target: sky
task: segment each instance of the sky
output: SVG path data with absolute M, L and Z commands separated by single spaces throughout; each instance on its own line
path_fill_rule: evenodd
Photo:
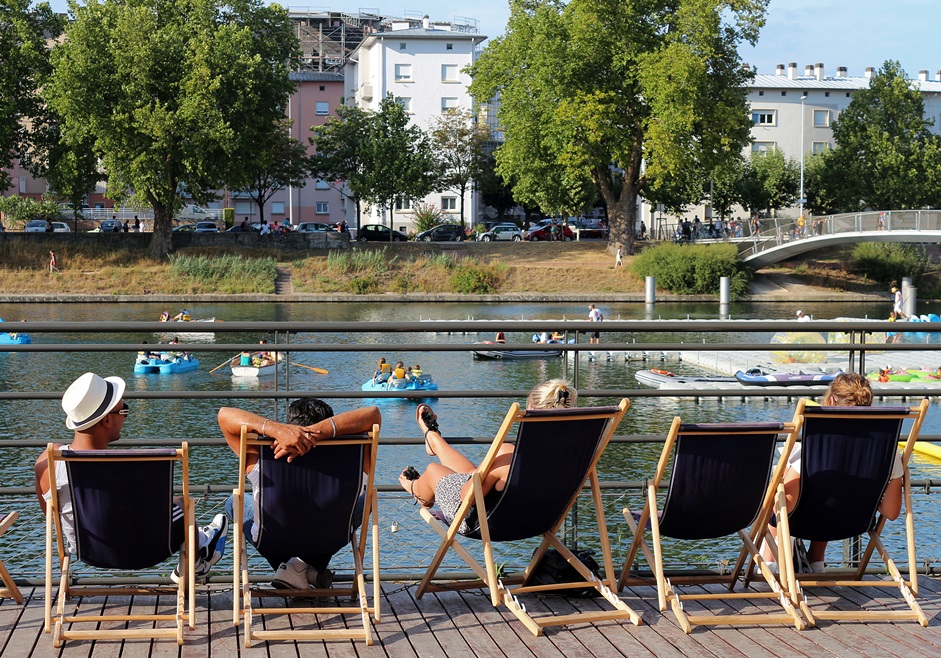
M 920 69 L 927 69 L 931 80 L 941 67 L 941 50 L 937 45 L 938 33 L 936 15 L 939 0 L 898 0 L 888 2 L 871 0 L 770 0 L 766 22 L 756 47 L 745 46 L 740 50 L 744 61 L 755 66 L 760 74 L 773 74 L 777 64 L 796 62 L 801 73 L 806 65 L 823 62 L 827 75 L 834 75 L 837 66 L 847 66 L 849 76 L 861 76 L 869 65 L 878 69 L 886 59 L 897 59 L 911 78 L 916 78 Z M 498 36 L 504 32 L 509 13 L 507 0 L 455 0 L 442 5 L 426 0 L 407 0 L 360 0 L 355 3 L 329 2 L 317 3 L 309 8 L 356 12 L 368 8 L 387 15 L 402 16 L 420 16 L 426 12 L 432 20 L 450 21 L 458 17 L 477 19 L 480 33 L 490 37 Z M 49 0 L 54 10 L 66 11 L 66 0 Z M 305 7 L 282 0 L 281 5 L 300 9 Z

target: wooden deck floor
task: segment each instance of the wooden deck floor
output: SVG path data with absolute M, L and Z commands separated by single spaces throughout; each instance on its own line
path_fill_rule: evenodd
M 671 615 L 661 615 L 656 609 L 655 591 L 651 588 L 634 588 L 621 594 L 644 618 L 640 627 L 610 622 L 574 625 L 563 629 L 549 629 L 544 637 L 534 637 L 508 613 L 493 609 L 487 597 L 467 592 L 446 592 L 414 599 L 415 584 L 383 583 L 383 620 L 373 628 L 378 641 L 372 646 L 348 641 L 295 643 L 283 642 L 259 643 L 245 650 L 240 632 L 231 625 L 231 589 L 215 585 L 201 590 L 196 631 L 188 633 L 183 648 L 170 641 L 67 642 L 61 650 L 52 649 L 51 637 L 42 633 L 43 593 L 41 588 L 23 590 L 28 599 L 24 607 L 5 599 L 0 606 L 0 656 L 15 658 L 26 656 L 101 657 L 218 656 L 283 657 L 314 656 L 351 658 L 436 656 L 573 658 L 579 656 L 686 656 L 730 658 L 734 656 L 839 656 L 908 657 L 941 655 L 941 582 L 923 577 L 921 602 L 931 621 L 927 630 L 912 622 L 892 623 L 821 622 L 821 627 L 799 632 L 787 626 L 696 628 L 690 636 L 682 632 Z M 593 600 L 552 598 L 526 601 L 528 609 L 562 614 L 598 608 Z M 77 599 L 77 605 L 122 609 L 154 608 L 154 597 L 138 597 L 134 599 Z M 871 595 L 853 594 L 853 600 L 867 608 L 897 607 L 891 588 L 873 588 Z M 327 628 L 343 623 L 331 617 L 320 620 L 307 616 L 292 621 L 300 626 L 319 623 Z M 834 590 L 823 590 L 823 600 L 843 609 L 847 602 L 838 601 Z M 730 608 L 719 604 L 713 612 L 728 613 Z M 754 604 L 737 602 L 730 605 L 746 609 Z M 293 623 L 285 617 L 279 624 Z

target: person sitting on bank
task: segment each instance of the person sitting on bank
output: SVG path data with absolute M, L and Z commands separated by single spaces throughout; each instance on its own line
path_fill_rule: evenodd
M 250 431 L 271 439 L 276 458 L 287 458 L 290 462 L 295 457 L 315 449 L 318 437 L 328 438 L 370 431 L 374 425 L 381 425 L 381 415 L 378 407 L 370 406 L 334 415 L 333 409 L 323 400 L 307 396 L 289 404 L 286 422 L 282 423 L 240 409 L 224 407 L 218 412 L 218 422 L 228 445 L 238 456 L 240 447 L 241 425 L 246 425 Z M 262 554 L 275 571 L 271 586 L 282 589 L 330 588 L 334 573 L 327 568 L 332 555 L 301 556 L 278 555 Z M 257 501 L 246 492 L 243 511 L 243 525 L 245 537 L 256 546 L 259 529 L 254 520 L 259 512 Z M 254 491 L 259 488 L 259 471 L 255 468 L 259 455 L 257 447 L 247 446 L 247 477 Z M 356 529 L 361 525 L 365 500 L 364 492 L 357 502 L 353 512 L 351 528 Z M 234 500 L 231 495 L 224 504 L 229 521 L 234 521 Z M 363 472 L 368 472 L 373 467 L 368 450 L 364 455 Z
M 62 398 L 61 406 L 66 415 L 65 427 L 74 432 L 70 445 L 55 444 L 55 448 L 66 450 L 104 450 L 121 438 L 121 431 L 130 410 L 122 398 L 127 384 L 121 377 L 102 377 L 88 371 L 69 386 Z M 209 525 L 199 528 L 197 535 L 198 551 L 196 558 L 195 575 L 200 578 L 206 576 L 224 554 L 228 521 L 224 514 L 217 514 Z M 76 554 L 76 537 L 69 482 L 65 462 L 59 462 L 53 475 L 59 503 L 64 543 L 71 554 Z M 44 450 L 34 464 L 35 489 L 40 507 L 45 515 L 47 505 L 52 496 L 48 468 L 47 454 Z M 184 537 L 184 517 L 181 499 L 175 499 L 172 511 L 172 543 L 182 546 Z M 178 579 L 179 573 L 175 571 L 171 578 Z
M 499 343 L 505 344 L 506 342 L 506 338 L 504 332 L 500 331 L 496 334 L 494 342 Z
M 390 377 L 392 372 L 391 365 L 387 363 L 385 358 L 381 357 L 378 362 L 377 369 L 373 377 L 373 383 L 382 383 L 387 381 Z

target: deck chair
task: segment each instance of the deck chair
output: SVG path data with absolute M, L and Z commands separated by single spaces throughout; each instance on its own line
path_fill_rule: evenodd
M 244 425 L 241 432 L 239 463 L 239 487 L 233 491 L 235 523 L 233 621 L 236 626 L 244 620 L 245 647 L 250 647 L 253 640 L 291 640 L 364 639 L 369 646 L 373 643 L 369 617 L 378 622 L 381 618 L 377 505 L 378 497 L 374 482 L 374 468 L 365 474 L 365 501 L 362 527 L 357 531 L 351 530 L 354 507 L 364 488 L 364 455 L 371 455 L 371 464 L 376 465 L 379 429 L 377 425 L 367 434 L 318 440 L 315 449 L 289 463 L 283 459 L 275 459 L 268 439 L 261 440 Z M 260 488 L 253 492 L 261 508 L 255 522 L 259 528 L 257 546 L 260 551 L 293 556 L 333 554 L 347 545 L 351 546 L 354 565 L 354 577 L 349 587 L 296 590 L 251 587 L 243 516 L 247 447 L 251 445 L 259 448 Z M 255 616 L 293 614 L 358 615 L 362 627 L 335 629 L 255 630 L 252 623 Z M 342 595 L 356 598 L 359 602 L 353 606 L 312 605 L 288 607 L 286 598 L 284 607 L 253 607 L 253 597 L 336 597 Z M 361 530 L 370 526 L 372 534 L 372 556 L 373 606 L 369 606 L 364 571 L 367 534 Z
M 53 640 L 57 648 L 63 640 L 154 638 L 174 638 L 182 645 L 185 617 L 191 629 L 195 628 L 194 567 L 196 536 L 193 503 L 189 496 L 188 477 L 188 444 L 184 442 L 180 449 L 119 449 L 79 451 L 57 449 L 50 443 L 46 449 L 51 497 L 46 512 L 45 633 L 54 630 Z M 67 470 L 76 543 L 76 559 L 91 567 L 132 571 L 151 568 L 179 552 L 179 583 L 171 587 L 75 586 L 71 572 L 73 561 L 65 545 L 59 496 L 54 483 L 56 469 L 61 462 Z M 77 596 L 125 596 L 134 595 L 176 594 L 174 614 L 82 615 L 65 615 L 65 600 Z M 178 462 L 182 468 L 183 532 L 173 530 L 174 469 Z M 77 629 L 78 624 L 147 621 L 150 627 Z M 58 554 L 61 574 L 56 615 L 52 616 L 53 553 Z M 187 591 L 189 607 L 187 616 L 185 609 Z M 160 625 L 168 620 L 173 625 Z
M 629 400 L 623 399 L 618 407 L 603 407 L 521 411 L 515 402 L 509 410 L 487 454 L 471 479 L 472 486 L 449 526 L 442 522 L 429 509 L 421 508 L 421 515 L 441 537 L 442 541 L 418 588 L 419 599 L 425 592 L 458 587 L 485 587 L 489 589 L 493 606 L 504 604 L 535 635 L 541 635 L 544 627 L 603 620 L 628 618 L 637 626 L 641 617 L 611 591 L 614 573 L 596 466 L 598 460 L 629 406 Z M 590 483 L 606 579 L 600 582 L 563 543 L 557 535 L 587 479 Z M 518 599 L 518 595 L 592 587 L 613 606 L 612 610 L 533 618 Z M 520 578 L 498 578 L 494 560 L 492 542 L 513 541 L 540 537 L 540 543 Z M 539 585 L 529 584 L 530 576 L 551 545 L 585 578 L 580 582 Z M 502 492 L 483 493 L 482 483 L 514 425 L 519 427 L 506 487 Z M 470 583 L 441 585 L 433 583 L 433 579 L 448 550 L 453 549 L 481 579 Z M 469 521 L 466 537 L 481 541 L 485 565 L 481 565 L 467 549 L 455 540 L 465 518 Z
M 643 551 L 655 575 L 660 610 L 665 611 L 669 605 L 683 630 L 689 634 L 694 625 L 777 623 L 792 624 L 801 631 L 807 626 L 762 557 L 758 548 L 767 530 L 771 503 L 786 466 L 786 458 L 795 443 L 799 425 L 795 423 L 751 423 L 681 424 L 681 417 L 675 417 L 664 445 L 654 478 L 647 483 L 646 501 L 639 515 L 627 508 L 622 511 L 634 536 L 618 583 L 619 592 L 626 584 L 649 584 L 648 580 L 629 577 L 638 550 Z M 727 575 L 680 576 L 668 579 L 664 573 L 662 537 L 684 540 L 717 539 L 737 534 L 743 544 L 737 563 Z M 685 609 L 684 602 L 728 599 L 778 599 L 784 610 L 780 612 L 726 615 L 691 615 Z M 746 558 L 755 561 L 771 592 L 679 594 L 676 584 L 723 583 L 733 590 Z M 672 458 L 668 493 L 661 512 L 656 499 Z M 778 438 L 785 434 L 784 458 L 772 472 Z M 643 534 L 649 523 L 652 537 L 652 554 Z
M 927 627 L 928 619 L 915 599 L 918 590 L 913 511 L 908 463 L 928 407 L 928 400 L 923 400 L 920 405 L 909 407 L 825 407 L 798 405 L 798 412 L 803 418 L 800 491 L 796 505 L 788 516 L 782 486 L 776 501 L 782 572 L 782 581 L 795 605 L 799 605 L 804 616 L 811 625 L 818 619 L 841 620 L 913 620 Z M 862 580 L 874 550 L 878 552 L 890 576 L 910 610 L 812 610 L 801 589 L 814 586 L 867 587 L 886 587 L 885 579 Z M 842 540 L 868 534 L 868 542 L 857 566 L 852 572 L 833 570 L 823 574 L 795 574 L 793 566 L 791 538 L 826 541 Z M 905 420 L 912 421 L 901 455 L 903 467 L 903 497 L 909 580 L 905 580 L 880 538 L 887 519 L 877 511 L 889 481 L 903 426 Z
M 0 597 L 5 598 L 12 598 L 19 604 L 23 604 L 23 596 L 12 578 L 2 560 L 0 560 L 0 581 L 1 579 L 4 587 L 0 587 Z M 4 514 L 0 514 L 0 536 L 6 533 L 18 517 L 18 513 L 15 511 Z

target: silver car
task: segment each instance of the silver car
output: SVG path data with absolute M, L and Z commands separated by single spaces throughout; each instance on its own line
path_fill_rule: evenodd
M 48 223 L 44 220 L 30 220 L 26 225 L 23 231 L 27 233 L 38 232 L 45 232 L 50 231 L 50 227 Z
M 478 241 L 488 242 L 495 241 L 507 241 L 520 242 L 522 239 L 522 232 L 516 225 L 508 224 L 500 224 L 493 227 L 489 230 L 478 237 Z

